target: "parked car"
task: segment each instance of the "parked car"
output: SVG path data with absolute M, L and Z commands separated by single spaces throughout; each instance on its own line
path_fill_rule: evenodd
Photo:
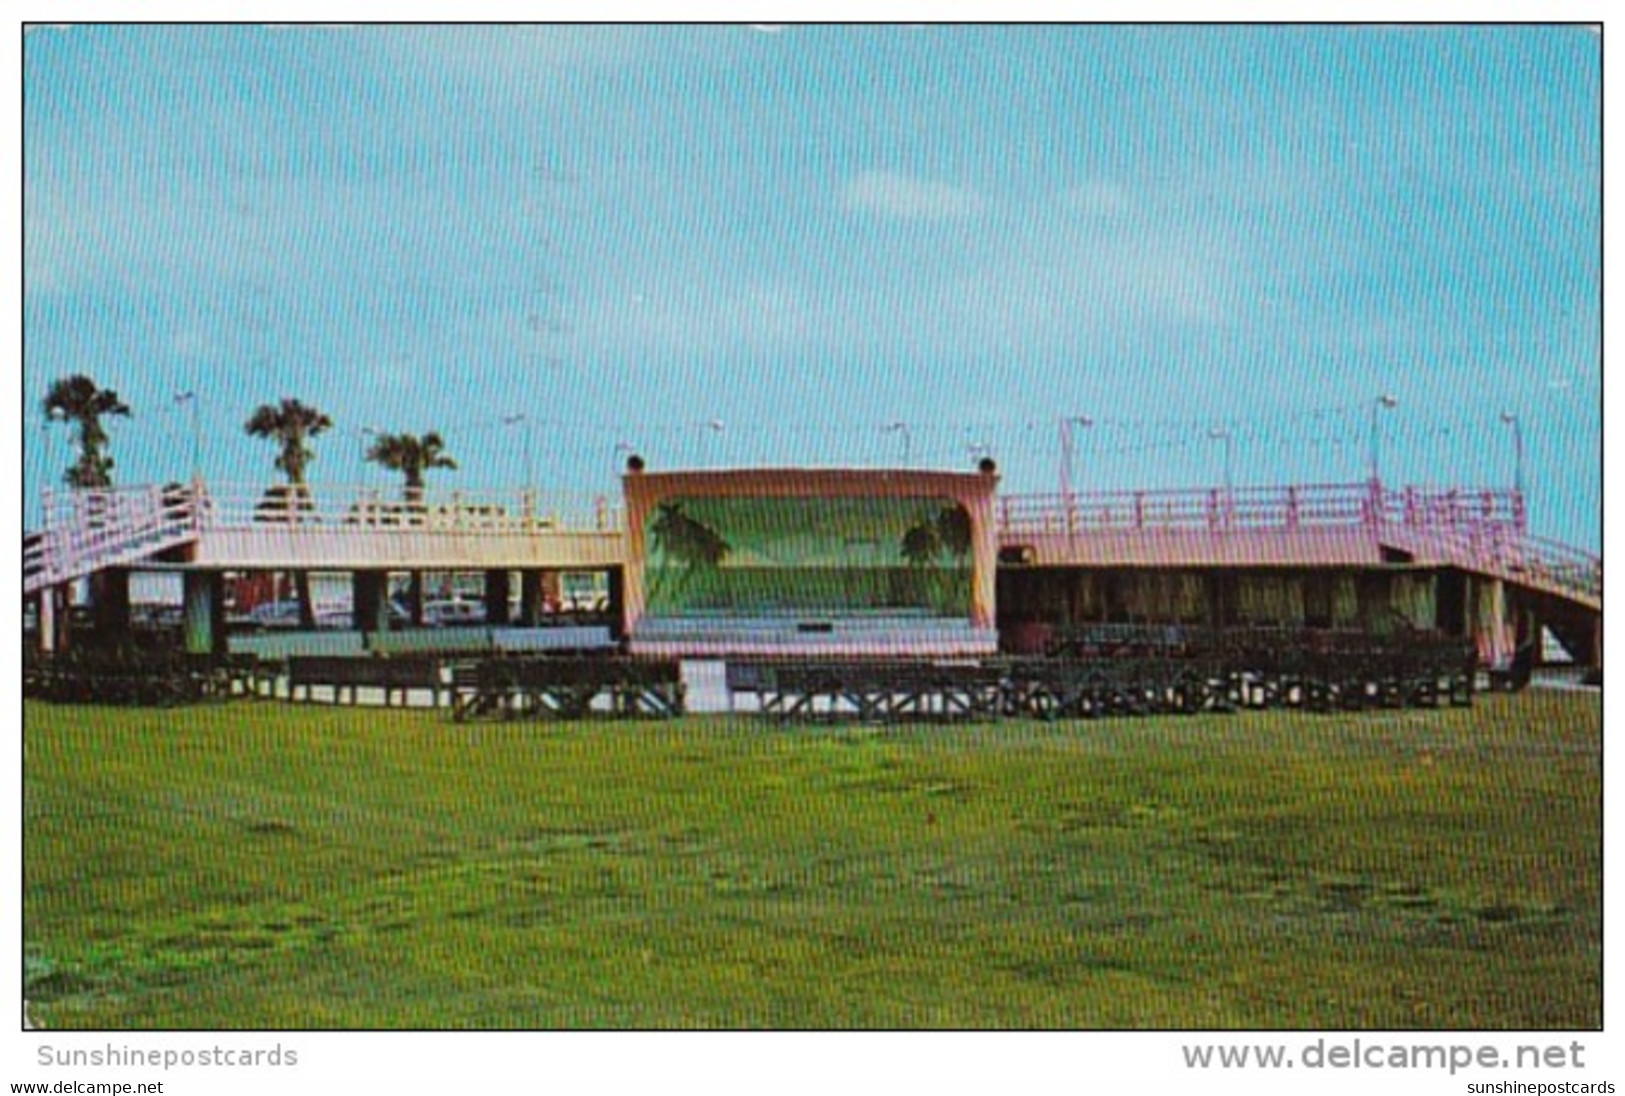
M 443 627 L 477 625 L 485 622 L 486 614 L 483 602 L 463 599 L 431 600 L 424 605 L 423 618 L 425 625 L 431 627 Z
M 298 600 L 278 600 L 263 603 L 254 607 L 248 614 L 248 618 L 254 626 L 267 630 L 288 629 L 297 629 L 300 625 L 300 612 Z

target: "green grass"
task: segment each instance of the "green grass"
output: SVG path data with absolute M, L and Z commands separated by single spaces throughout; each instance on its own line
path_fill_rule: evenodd
M 1473 709 L 1318 716 L 1272 713 L 1079 724 L 813 728 L 699 716 L 672 723 L 454 724 L 442 714 L 251 703 L 174 712 L 25 704 L 25 981 L 34 1017 L 52 1028 L 784 1028 L 1593 1028 L 1601 1025 L 1601 702 L 1595 695 L 1538 693 L 1481 698 Z

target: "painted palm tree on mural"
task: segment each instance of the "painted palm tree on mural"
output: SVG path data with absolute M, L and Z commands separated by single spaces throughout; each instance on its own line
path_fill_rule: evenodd
M 964 569 L 973 547 L 973 529 L 968 512 L 960 504 L 942 507 L 935 515 L 924 515 L 904 532 L 900 546 L 900 553 L 909 566 L 909 586 L 915 597 L 922 598 L 943 612 L 952 608 Z M 944 572 L 937 564 L 944 552 L 951 560 L 951 570 Z
M 969 514 L 962 505 L 952 505 L 943 508 L 937 516 L 935 524 L 936 533 L 941 546 L 960 564 L 968 557 L 973 547 L 973 531 Z
M 934 601 L 933 570 L 942 545 L 936 522 L 925 517 L 906 529 L 901 540 L 900 553 L 908 566 L 904 588 L 901 595 L 905 604 Z
M 49 389 L 42 404 L 47 420 L 72 424 L 76 430 L 76 442 L 80 451 L 78 461 L 65 472 L 65 482 L 73 488 L 103 488 L 111 486 L 111 471 L 115 462 L 104 452 L 109 439 L 102 422 L 103 417 L 114 415 L 130 417 L 130 409 L 113 390 L 100 387 L 92 378 L 81 373 L 56 380 Z
M 302 515 L 312 508 L 306 478 L 306 471 L 315 454 L 308 442 L 333 426 L 331 418 L 316 408 L 291 398 L 284 398 L 277 404 L 261 404 L 244 425 L 249 436 L 276 441 L 280 447 L 274 466 L 286 476 L 287 487 L 280 497 L 285 508 L 283 516 L 290 524 L 300 521 Z M 302 628 L 315 628 L 314 606 L 311 599 L 308 571 L 295 571 L 294 578 Z
M 687 590 L 699 573 L 717 570 L 732 549 L 728 542 L 709 526 L 685 513 L 681 502 L 660 504 L 649 527 L 653 546 L 662 559 L 662 564 L 656 569 L 650 592 L 651 602 L 663 593 L 666 577 L 674 567 L 680 567 L 682 576 L 677 587 L 670 592 L 674 600 Z
M 974 533 L 969 513 L 961 504 L 945 506 L 938 514 L 935 525 L 939 541 L 952 560 L 951 569 L 944 577 L 948 587 L 943 592 L 941 606 L 949 612 L 958 612 L 958 595 L 969 588 L 968 567 L 974 544 Z

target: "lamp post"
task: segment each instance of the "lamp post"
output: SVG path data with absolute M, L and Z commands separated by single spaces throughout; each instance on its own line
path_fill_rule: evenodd
M 516 426 L 520 428 L 525 477 L 524 485 L 527 492 L 533 488 L 535 479 L 529 422 L 527 415 L 522 412 L 502 417 L 502 423 L 507 426 Z
M 882 427 L 882 433 L 898 433 L 902 435 L 903 449 L 903 466 L 907 469 L 911 464 L 912 438 L 910 429 L 907 423 L 900 421 L 894 421 Z
M 195 489 L 201 482 L 200 465 L 200 438 L 199 399 L 195 390 L 189 390 L 174 395 L 175 406 L 185 403 L 190 405 L 191 459 L 191 479 Z
M 1520 499 L 1524 492 L 1524 444 L 1519 415 L 1509 411 L 1503 411 L 1500 416 L 1501 422 L 1512 427 L 1515 447 L 1515 464 L 1514 491 Z
M 715 436 L 719 438 L 725 430 L 726 426 L 722 419 L 713 419 L 706 423 L 706 428 Z
M 1075 447 L 1074 427 L 1081 426 L 1087 429 L 1094 425 L 1094 420 L 1088 416 L 1070 416 L 1061 418 L 1060 425 L 1061 453 L 1062 459 L 1060 472 L 1061 492 L 1065 504 L 1070 511 L 1075 502 L 1073 488 L 1073 462 Z
M 1398 398 L 1390 394 L 1382 394 L 1372 402 L 1370 418 L 1370 447 L 1369 451 L 1370 479 L 1374 487 L 1380 488 L 1381 479 L 1380 472 L 1380 446 L 1379 413 L 1384 410 L 1392 410 L 1398 406 Z
M 1370 485 L 1370 520 L 1375 525 L 1381 525 L 1385 519 L 1385 509 L 1380 470 L 1380 441 L 1379 416 L 1381 411 L 1394 409 L 1399 404 L 1396 397 L 1385 393 L 1375 398 L 1372 403 L 1370 417 Z
M 1503 411 L 1500 416 L 1501 422 L 1512 427 L 1515 451 L 1514 486 L 1514 515 L 1520 532 L 1526 531 L 1527 516 L 1525 496 L 1524 458 L 1524 444 L 1520 416 L 1510 411 Z
M 623 453 L 629 457 L 636 453 L 636 448 L 630 441 L 622 440 L 615 444 L 613 461 L 617 476 L 622 469 L 621 457 Z
M 1234 502 L 1233 467 L 1233 437 L 1226 427 L 1214 427 L 1209 429 L 1207 436 L 1211 439 L 1222 441 L 1224 446 L 1224 499 L 1225 525 L 1229 524 L 1233 516 Z
M 522 412 L 502 417 L 502 423 L 507 426 L 517 427 L 521 435 L 525 479 L 522 494 L 522 508 L 527 525 L 535 515 L 534 482 L 534 470 L 529 423 L 528 417 Z
M 379 437 L 381 432 L 371 427 L 362 427 L 356 432 L 360 441 L 361 481 L 364 485 L 368 460 L 369 443 L 366 439 Z

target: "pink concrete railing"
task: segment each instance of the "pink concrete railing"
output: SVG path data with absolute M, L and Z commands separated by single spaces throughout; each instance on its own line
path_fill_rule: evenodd
M 1433 552 L 1457 564 L 1532 586 L 1546 588 L 1600 606 L 1602 591 L 1602 562 L 1600 556 L 1550 539 L 1531 536 L 1499 535 L 1493 527 L 1479 526 L 1450 530 L 1427 530 L 1423 533 Z
M 191 489 L 181 485 L 151 486 L 61 491 L 48 488 L 44 493 L 44 529 L 24 538 L 24 585 L 25 594 L 108 567 L 138 559 L 188 541 L 197 535 L 197 516 Z
M 527 489 L 497 490 L 427 488 L 409 500 L 400 486 L 306 485 L 296 491 L 287 485 L 211 485 L 200 497 L 200 523 L 204 529 L 271 528 L 280 525 L 340 530 L 405 529 L 473 535 L 501 535 L 538 532 L 620 532 L 621 508 L 602 494 Z
M 1064 535 L 1151 531 L 1249 532 L 1347 528 L 1388 529 L 1426 537 L 1433 550 L 1459 563 L 1556 588 L 1601 602 L 1601 557 L 1564 544 L 1528 535 L 1523 496 L 1507 489 L 1409 487 L 1390 489 L 1366 483 L 1156 490 L 1127 490 L 1005 496 L 997 501 L 997 520 L 1001 536 Z M 615 533 L 621 529 L 621 509 L 604 496 L 562 492 L 430 490 L 408 501 L 399 488 L 311 486 L 295 495 L 258 486 L 209 489 L 175 485 L 45 492 L 45 528 L 24 538 L 24 578 L 27 592 L 180 544 L 211 528 L 264 528 L 281 524 L 349 531 L 405 529 L 479 535 L 551 532 Z
M 1125 490 L 1004 496 L 998 502 L 998 518 L 1001 534 L 1066 535 L 1118 531 L 1165 530 L 1251 531 L 1335 527 L 1379 527 L 1389 524 L 1428 529 L 1488 526 L 1524 531 L 1525 521 L 1522 497 L 1512 490 L 1410 487 L 1392 489 L 1363 484 L 1318 484 L 1262 487 Z

